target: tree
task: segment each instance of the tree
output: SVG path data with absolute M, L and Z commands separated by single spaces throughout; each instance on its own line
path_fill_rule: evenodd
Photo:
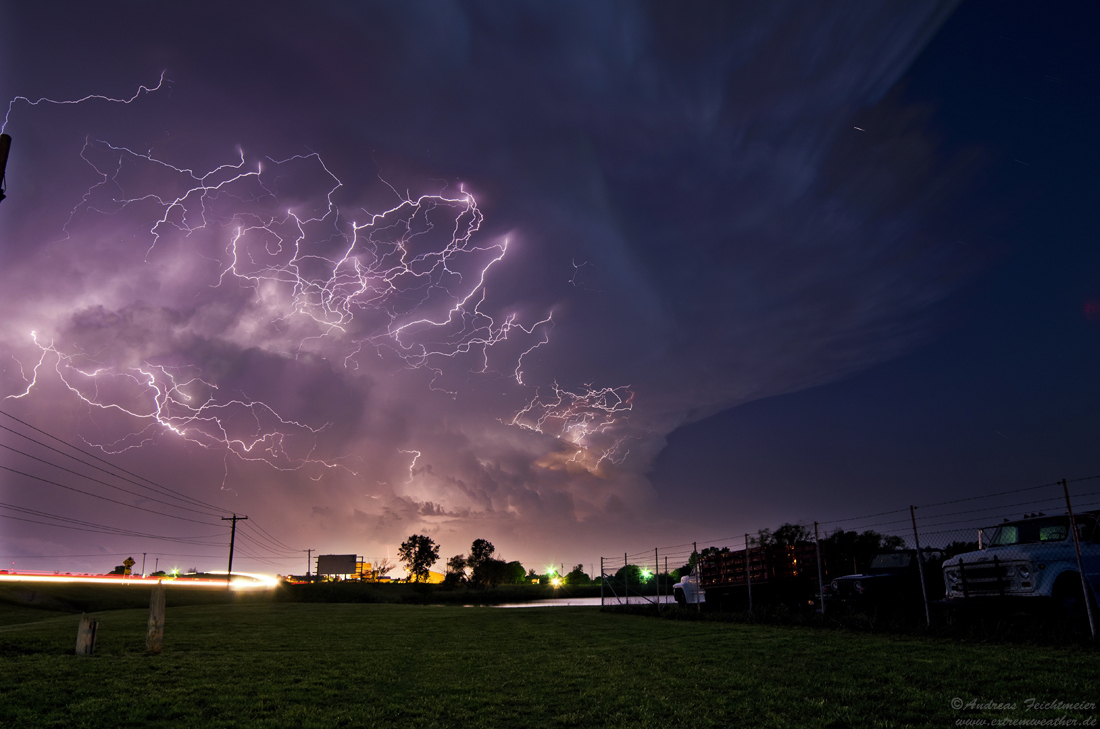
M 800 524 L 785 523 L 773 531 L 769 529 L 761 529 L 755 539 L 750 539 L 752 546 L 768 547 L 773 546 L 791 546 L 813 542 L 813 532 L 809 527 Z
M 525 572 L 522 564 L 518 561 L 512 561 L 506 564 L 507 569 L 505 582 L 509 584 L 523 584 L 525 580 Z
M 623 567 L 616 571 L 613 579 L 618 583 L 625 583 L 636 587 L 646 580 L 643 575 L 643 569 L 637 565 L 630 564 Z
M 578 563 L 565 577 L 565 584 L 572 586 L 587 585 L 591 583 L 591 579 L 583 570 L 583 565 Z
M 375 579 L 383 577 L 393 570 L 395 566 L 391 559 L 387 557 L 377 558 L 372 562 L 372 569 Z
M 467 565 L 467 561 L 464 555 L 458 554 L 447 560 L 447 566 L 448 572 L 460 574 L 465 577 L 465 570 Z
M 467 578 L 465 570 L 466 566 L 466 557 L 460 554 L 449 558 L 446 563 L 447 569 L 443 582 L 444 587 L 455 588 L 467 582 Z
M 398 550 L 398 556 L 410 574 L 417 582 L 425 580 L 430 568 L 439 559 L 439 546 L 428 536 L 414 534 L 401 544 Z
M 460 554 L 454 556 L 447 560 L 447 572 L 444 579 L 444 585 L 450 587 L 455 587 L 467 581 L 465 570 L 467 562 L 465 556 Z
M 809 543 L 813 543 L 813 532 L 809 527 L 800 524 L 784 523 L 772 533 L 773 544 L 780 546 L 792 546 Z
M 494 545 L 487 540 L 477 539 L 472 543 L 470 553 L 465 564 L 470 568 L 470 581 L 477 585 L 490 584 L 490 569 L 489 564 L 495 551 Z
M 904 540 L 896 535 L 883 535 L 873 530 L 867 530 L 861 533 L 839 529 L 821 540 L 821 549 L 826 564 L 830 565 L 830 570 L 840 574 L 853 573 L 857 573 L 867 568 L 874 556 L 881 551 L 905 548 Z

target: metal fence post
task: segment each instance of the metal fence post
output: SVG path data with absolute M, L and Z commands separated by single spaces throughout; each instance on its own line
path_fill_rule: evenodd
M 600 581 L 601 593 L 600 597 L 601 601 L 601 610 L 605 605 L 604 592 L 605 580 L 604 559 L 601 555 L 600 560 L 601 569 L 600 567 Z
M 1068 488 L 1068 483 L 1066 479 L 1062 479 L 1062 484 L 1066 501 L 1070 525 L 1074 543 L 1078 568 L 1089 624 L 1092 639 L 1096 640 L 1096 630 L 1089 587 L 1086 580 L 1082 564 L 1079 536 L 1077 531 Z
M 820 607 L 819 611 L 823 616 L 825 612 L 823 570 L 818 529 L 818 522 L 814 521 L 815 544 L 817 563 L 817 567 L 819 583 L 819 593 Z
M 654 575 L 656 582 L 657 593 L 656 600 L 658 614 L 660 613 L 661 605 L 661 592 L 659 558 L 658 548 L 655 548 L 655 560 Z
M 746 575 L 746 580 L 748 595 L 749 608 L 750 614 L 753 610 L 752 588 L 751 581 L 751 564 L 749 536 L 746 532 L 745 537 L 745 553 Z
M 931 624 L 930 617 L 930 610 L 925 577 L 923 558 L 921 551 L 918 532 L 915 517 L 915 506 L 910 505 L 910 509 L 918 563 L 919 576 L 921 583 L 921 587 L 926 617 L 926 624 L 929 628 Z
M 624 593 L 627 606 L 630 604 L 629 585 L 629 572 L 628 568 L 629 562 L 627 553 L 624 553 L 624 566 L 623 570 L 624 578 Z
M 702 592 L 701 567 L 699 563 L 699 558 L 697 546 L 697 542 L 693 542 L 694 572 L 696 579 L 696 592 L 695 601 L 697 612 L 701 612 L 701 603 L 700 599 Z

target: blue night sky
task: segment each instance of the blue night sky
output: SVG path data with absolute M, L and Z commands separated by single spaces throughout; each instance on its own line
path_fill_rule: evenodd
M 595 563 L 601 555 L 746 533 L 790 521 L 822 521 L 1099 474 L 1100 250 L 1096 220 L 1100 86 L 1095 7 L 1086 2 L 975 2 L 907 4 L 479 2 L 166 5 L 114 1 L 65 9 L 0 0 L 0 97 L 11 99 L 4 130 L 14 138 L 0 217 L 0 410 L 172 490 L 155 515 L 138 493 L 108 503 L 26 475 L 98 491 L 7 431 L 0 460 L 0 516 L 38 514 L 39 524 L 7 518 L 0 527 L 0 553 L 29 567 L 109 569 L 134 550 L 201 567 L 221 565 L 226 528 L 215 514 L 244 513 L 279 544 L 247 531 L 243 568 L 290 571 L 303 549 L 382 557 L 413 532 L 430 534 L 450 556 L 482 537 L 525 565 Z M 193 523 L 174 518 L 184 496 L 215 506 Z M 55 517 L 84 519 L 115 532 L 63 529 Z M 189 543 L 118 534 L 120 526 Z

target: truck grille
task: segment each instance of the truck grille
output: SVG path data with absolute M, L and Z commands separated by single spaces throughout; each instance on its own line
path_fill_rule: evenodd
M 970 566 L 960 562 L 960 586 L 965 594 L 1004 594 L 1006 589 L 1012 589 L 1011 581 L 1008 577 L 1008 570 L 1006 566 L 998 564 L 985 564 Z

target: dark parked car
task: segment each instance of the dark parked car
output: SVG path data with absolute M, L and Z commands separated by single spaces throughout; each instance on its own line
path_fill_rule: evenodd
M 856 608 L 915 606 L 924 604 L 921 592 L 919 568 L 915 550 L 900 550 L 880 553 L 874 557 L 865 573 L 848 575 L 834 579 L 825 594 L 827 603 L 848 605 Z M 945 556 L 937 550 L 922 550 L 924 557 L 924 575 L 929 601 L 943 598 L 945 590 L 940 570 Z

